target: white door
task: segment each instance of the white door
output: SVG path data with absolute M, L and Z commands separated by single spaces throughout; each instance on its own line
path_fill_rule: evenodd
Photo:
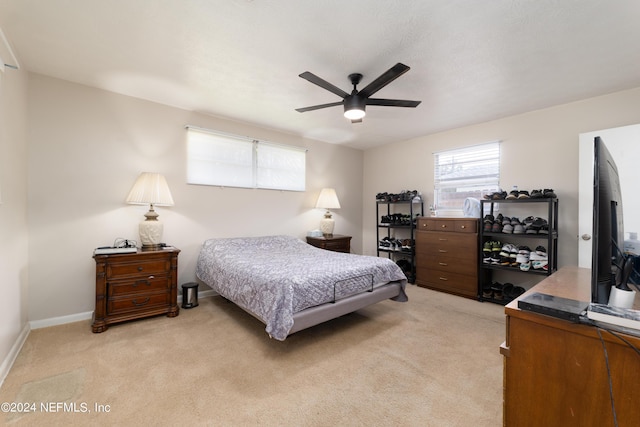
M 640 233 L 640 125 L 627 126 L 580 134 L 579 139 L 579 192 L 578 265 L 582 267 L 591 268 L 591 242 L 593 202 L 593 141 L 596 136 L 600 136 L 611 153 L 618 168 L 620 178 L 623 201 L 623 216 L 626 233 L 636 231 Z

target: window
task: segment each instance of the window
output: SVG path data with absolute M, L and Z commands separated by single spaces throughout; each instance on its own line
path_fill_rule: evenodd
M 187 183 L 193 184 L 300 191 L 305 191 L 306 157 L 306 150 L 298 147 L 279 145 L 267 142 L 254 140 L 245 137 L 230 135 L 188 126 L 187 145 Z
M 484 194 L 499 191 L 500 167 L 500 141 L 480 145 L 434 153 L 434 207 L 439 211 L 462 211 L 463 205 L 466 198 L 470 197 L 482 199 Z

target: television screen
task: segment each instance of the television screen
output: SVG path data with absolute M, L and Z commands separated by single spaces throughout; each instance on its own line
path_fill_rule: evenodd
M 622 200 L 618 170 L 614 160 L 601 138 L 597 136 L 594 140 L 594 176 L 592 250 L 592 303 L 607 304 L 612 286 L 626 286 L 627 277 L 623 274 L 625 262 L 625 256 L 623 252 L 624 236 L 624 229 L 622 207 Z

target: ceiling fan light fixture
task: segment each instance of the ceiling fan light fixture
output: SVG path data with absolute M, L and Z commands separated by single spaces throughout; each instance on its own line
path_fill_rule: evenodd
M 352 120 L 357 120 L 362 119 L 365 115 L 365 100 L 359 97 L 354 95 L 350 95 L 345 98 L 344 103 L 344 115 L 347 119 Z

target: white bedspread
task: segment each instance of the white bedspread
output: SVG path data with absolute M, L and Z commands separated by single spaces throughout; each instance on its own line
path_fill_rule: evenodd
M 275 339 L 284 340 L 293 326 L 293 314 L 308 308 L 343 298 L 392 281 L 401 281 L 402 291 L 395 301 L 408 301 L 404 290 L 407 280 L 401 269 L 391 259 L 334 252 L 316 248 L 292 236 L 266 236 L 261 237 L 212 239 L 203 242 L 196 269 L 196 276 L 218 293 L 259 317 L 266 325 L 265 331 Z

